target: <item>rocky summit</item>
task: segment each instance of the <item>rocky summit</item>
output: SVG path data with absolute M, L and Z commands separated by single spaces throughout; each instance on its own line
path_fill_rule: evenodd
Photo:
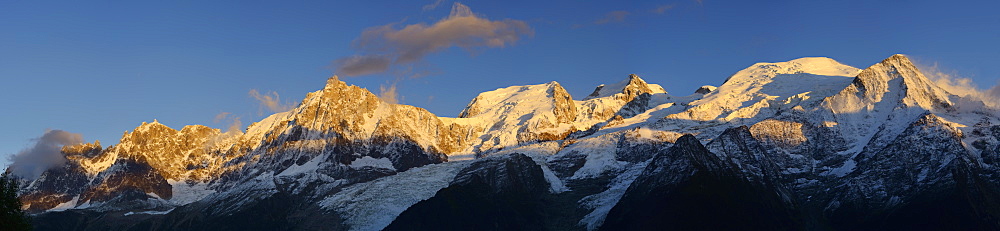
M 707 85 L 676 96 L 634 74 L 601 86 L 585 97 L 572 97 L 558 82 L 501 88 L 477 95 L 457 117 L 440 117 L 420 108 L 386 102 L 367 90 L 331 77 L 321 90 L 307 94 L 298 106 L 249 125 L 244 131 L 227 131 L 196 125 L 173 129 L 153 120 L 125 133 L 118 144 L 106 147 L 97 142 L 61 147 L 67 162 L 49 169 L 36 178 L 22 178 L 21 198 L 39 230 L 665 230 L 1000 230 L 1000 111 L 949 92 L 929 79 L 903 55 L 895 55 L 862 70 L 827 58 L 803 58 L 777 63 L 757 63 L 730 76 L 718 87 Z

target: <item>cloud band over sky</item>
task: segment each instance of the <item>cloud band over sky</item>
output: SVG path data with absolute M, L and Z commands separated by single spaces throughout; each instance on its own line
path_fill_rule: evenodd
M 449 16 L 431 25 L 423 23 L 407 25 L 400 28 L 396 23 L 368 28 L 354 42 L 353 47 L 362 53 L 361 54 L 338 59 L 333 62 L 337 74 L 347 76 L 357 76 L 381 73 L 389 70 L 394 66 L 410 64 L 421 61 L 427 55 L 452 47 L 459 47 L 469 50 L 480 48 L 489 48 L 504 47 L 513 44 L 525 36 L 534 36 L 534 31 L 523 21 L 510 19 L 496 20 L 490 20 L 476 15 L 465 5 L 458 3 L 454 3 Z

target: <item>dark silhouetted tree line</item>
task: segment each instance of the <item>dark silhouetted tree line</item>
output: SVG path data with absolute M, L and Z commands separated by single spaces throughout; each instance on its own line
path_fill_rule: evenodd
M 19 181 L 6 172 L 0 175 L 0 231 L 11 231 L 32 230 L 30 219 L 26 213 L 22 209 L 22 204 L 19 199 L 17 194 Z

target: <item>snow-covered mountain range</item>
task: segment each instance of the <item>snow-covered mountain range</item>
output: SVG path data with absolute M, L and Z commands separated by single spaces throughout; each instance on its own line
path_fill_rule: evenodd
M 757 63 L 730 76 L 719 86 L 705 86 L 686 94 L 671 94 L 635 75 L 598 87 L 588 97 L 572 97 L 558 82 L 503 88 L 479 94 L 456 118 L 440 117 L 420 108 L 385 102 L 367 90 L 330 78 L 323 89 L 306 95 L 298 106 L 251 124 L 243 134 L 193 124 L 177 130 L 153 121 L 124 134 L 119 144 L 106 147 L 93 143 L 62 147 L 68 162 L 45 171 L 38 179 L 23 179 L 22 198 L 40 230 L 450 230 L 625 230 L 676 227 L 680 229 L 864 230 L 932 229 L 1000 230 L 1000 112 L 974 99 L 955 95 L 934 84 L 903 55 L 895 55 L 862 70 L 827 58 L 802 58 L 780 63 Z

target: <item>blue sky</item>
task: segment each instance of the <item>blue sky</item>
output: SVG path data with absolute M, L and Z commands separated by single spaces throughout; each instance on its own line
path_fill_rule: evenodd
M 308 92 L 322 89 L 325 79 L 339 71 L 335 60 L 369 54 L 394 55 L 384 47 L 358 46 L 364 30 L 380 27 L 395 31 L 410 25 L 432 26 L 448 17 L 454 1 L 410 1 L 232 1 L 194 1 L 138 2 L 134 1 L 0 2 L 0 128 L 0 154 L 7 155 L 26 149 L 49 128 L 82 134 L 84 141 L 101 140 L 103 145 L 115 144 L 124 132 L 153 119 L 177 129 L 190 124 L 203 124 L 223 129 L 237 116 L 245 126 L 271 112 L 247 92 L 254 89 L 264 96 L 279 96 L 280 103 L 295 104 Z M 933 65 L 952 75 L 968 78 L 984 89 L 994 85 L 1000 77 L 1000 45 L 1000 18 L 998 1 L 767 1 L 514 1 L 462 1 L 478 19 L 502 23 L 521 22 L 531 31 L 514 33 L 500 44 L 441 44 L 410 62 L 393 64 L 390 71 L 340 79 L 379 93 L 379 88 L 395 83 L 401 103 L 423 107 L 441 116 L 454 116 L 478 93 L 502 87 L 558 81 L 577 98 L 582 98 L 600 84 L 619 81 L 632 72 L 676 95 L 687 95 L 702 85 L 719 85 L 727 76 L 756 62 L 775 62 L 810 56 L 830 57 L 862 69 L 896 53 L 907 54 L 920 64 Z M 225 119 L 215 120 L 220 113 L 230 113 Z

